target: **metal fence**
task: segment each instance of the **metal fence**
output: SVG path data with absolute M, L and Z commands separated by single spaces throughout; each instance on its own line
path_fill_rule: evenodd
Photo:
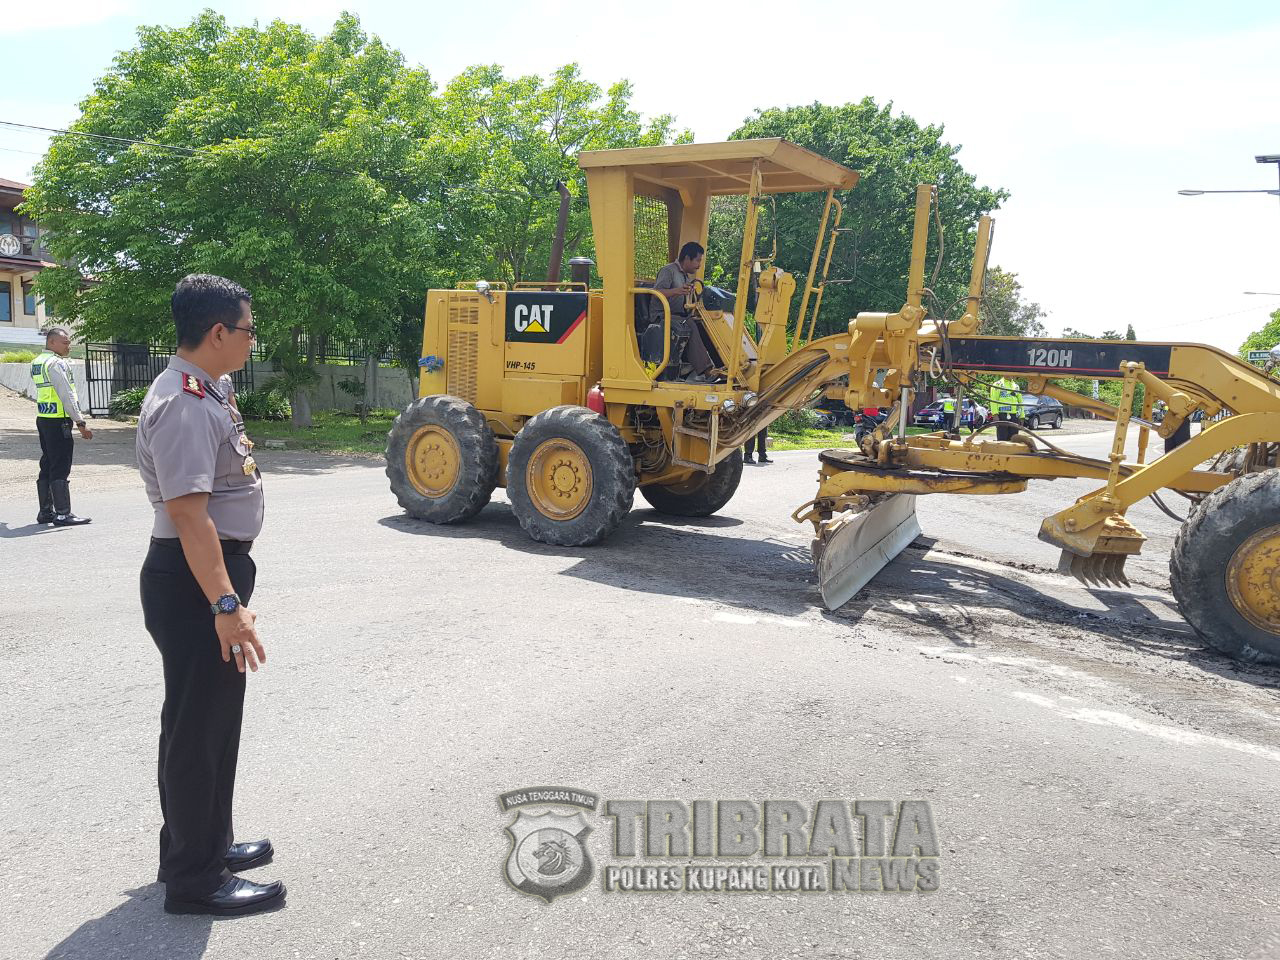
M 151 344 L 91 343 L 85 345 L 85 372 L 88 412 L 96 416 L 107 415 L 111 398 L 123 390 L 149 386 L 166 367 L 174 352 L 173 347 Z M 237 394 L 253 389 L 253 374 L 251 366 L 232 375 Z
M 383 364 L 395 363 L 395 357 L 390 347 L 384 347 L 379 350 L 378 345 L 365 340 L 319 335 L 312 338 L 309 344 L 305 339 L 297 345 L 298 354 L 303 357 L 313 357 L 315 364 L 362 365 L 372 353 L 378 353 L 379 362 Z M 266 362 L 271 359 L 271 355 L 263 345 L 259 344 L 254 349 L 252 360 Z

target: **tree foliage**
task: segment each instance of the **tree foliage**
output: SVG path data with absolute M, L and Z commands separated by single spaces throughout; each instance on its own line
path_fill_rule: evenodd
M 1271 350 L 1275 346 L 1280 343 L 1280 308 L 1270 314 L 1269 321 L 1260 329 L 1252 333 L 1242 344 L 1239 351 L 1239 357 L 1246 358 L 1249 351 Z
M 995 266 L 986 272 L 978 333 L 983 335 L 1002 336 L 1043 337 L 1048 332 L 1041 320 L 1048 313 L 1037 303 L 1025 301 L 1022 296 L 1022 289 L 1016 274 Z
M 545 279 L 560 200 L 557 183 L 564 183 L 572 196 L 564 257 L 594 256 L 585 178 L 576 161 L 581 151 L 664 144 L 671 138 L 672 118 L 665 114 L 645 123 L 629 104 L 633 89 L 628 82 L 617 82 L 606 91 L 583 79 L 576 63 L 563 67 L 545 81 L 536 76 L 508 79 L 497 65 L 469 67 L 446 87 L 440 99 L 439 126 L 434 146 L 445 159 L 448 187 L 444 221 L 447 233 L 439 247 L 443 259 L 453 262 L 458 278 L 479 276 L 510 282 Z
M 270 348 L 325 335 L 362 338 L 378 349 L 389 345 L 410 369 L 417 364 L 425 290 L 481 276 L 510 281 L 544 277 L 558 202 L 557 180 L 575 193 L 565 254 L 591 253 L 589 212 L 575 154 L 580 150 L 662 143 L 670 137 L 670 116 L 644 123 L 629 105 L 631 87 L 623 81 L 602 92 L 570 64 L 545 81 L 537 77 L 505 78 L 499 66 L 473 66 L 438 93 L 427 71 L 407 66 L 400 54 L 362 31 L 357 18 L 345 13 L 322 38 L 279 20 L 264 27 L 233 27 L 208 10 L 184 28 L 141 28 L 137 46 L 121 54 L 84 102 L 72 135 L 57 136 L 37 173 L 25 209 L 50 232 L 49 249 L 59 260 L 80 265 L 95 281 L 83 290 L 79 272 L 69 268 L 45 270 L 39 288 L 63 317 L 81 321 L 85 336 L 146 341 L 172 334 L 167 301 L 177 279 L 190 272 L 222 273 L 250 288 L 262 337 Z M 301 385 L 306 371 L 285 371 Z
M 167 301 L 177 279 L 191 271 L 227 275 L 251 290 L 258 324 L 269 344 L 288 342 L 296 331 L 382 339 L 402 311 L 401 294 L 422 291 L 428 279 L 439 212 L 433 193 L 436 162 L 429 148 L 435 109 L 428 73 L 406 67 L 399 54 L 362 32 L 356 19 L 345 14 L 323 38 L 278 21 L 264 27 L 230 28 L 220 16 L 207 11 L 185 28 L 142 28 L 137 47 L 121 54 L 84 103 L 73 131 L 98 136 L 56 136 L 29 192 L 25 209 L 53 233 L 48 245 L 57 258 L 79 264 L 96 281 L 82 292 L 76 271 L 58 268 L 41 274 L 40 287 L 62 315 L 82 320 L 86 336 L 146 340 L 172 334 Z
M 1006 191 L 980 186 L 956 159 L 960 148 L 943 141 L 943 127 L 918 124 L 914 119 L 868 98 L 839 106 L 815 105 L 761 110 L 733 133 L 732 138 L 784 137 L 861 172 L 862 177 L 856 188 L 841 198 L 845 206 L 841 227 L 850 231 L 839 235 L 829 279 L 851 281 L 827 287 L 818 328 L 821 333 L 837 331 L 860 310 L 892 311 L 904 304 L 909 265 L 915 189 L 920 182 L 938 185 L 944 249 L 942 269 L 932 287 L 938 305 L 944 309 L 966 294 L 979 216 L 995 210 L 1008 195 Z M 778 196 L 776 232 L 779 264 L 799 272 L 807 270 L 824 201 L 822 193 Z M 723 264 L 729 273 L 737 272 L 738 247 L 710 249 L 709 264 Z M 930 246 L 926 279 L 931 276 L 939 239 L 934 228 Z

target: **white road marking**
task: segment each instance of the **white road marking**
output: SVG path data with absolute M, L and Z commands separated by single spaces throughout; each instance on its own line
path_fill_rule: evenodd
M 1280 752 L 1260 745 L 1211 736 L 1174 727 L 1153 723 L 1113 711 L 1084 708 L 1062 708 L 1045 697 L 1019 690 L 1011 695 L 1016 698 L 1051 710 L 1065 718 L 1095 725 L 1110 726 L 1185 746 L 1212 747 L 1280 761 Z

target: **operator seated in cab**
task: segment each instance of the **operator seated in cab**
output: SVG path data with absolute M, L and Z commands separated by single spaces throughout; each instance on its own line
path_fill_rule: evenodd
M 701 244 L 691 241 L 684 244 L 680 250 L 678 260 L 664 266 L 658 271 L 654 286 L 655 292 L 665 298 L 670 305 L 672 338 L 671 361 L 658 378 L 662 380 L 679 380 L 696 383 L 709 383 L 717 381 L 712 374 L 713 362 L 696 319 L 687 311 L 686 300 L 693 292 L 693 282 L 703 263 L 705 252 Z M 649 316 L 649 324 L 658 324 L 660 330 L 664 320 L 662 304 L 654 297 Z M 686 365 L 691 369 L 687 372 L 682 369 Z

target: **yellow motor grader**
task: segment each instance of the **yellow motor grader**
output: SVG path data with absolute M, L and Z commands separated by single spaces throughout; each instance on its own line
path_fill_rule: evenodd
M 398 418 L 388 437 L 387 472 L 398 501 L 411 516 L 435 523 L 458 523 L 478 513 L 501 484 L 523 529 L 537 541 L 580 547 L 606 539 L 630 509 L 636 488 L 657 511 L 680 516 L 707 516 L 726 506 L 740 482 L 744 442 L 786 411 L 805 407 L 838 384 L 849 408 L 891 407 L 890 417 L 855 448 L 821 452 L 817 494 L 793 515 L 815 526 L 814 557 L 822 599 L 832 609 L 847 601 L 918 535 L 914 496 L 941 493 L 996 494 L 1020 492 L 1032 478 L 1094 477 L 1102 486 L 1044 521 L 1039 537 L 1062 548 L 1062 569 L 1092 583 L 1124 584 L 1124 559 L 1140 550 L 1144 537 L 1124 516 L 1131 504 L 1172 489 L 1194 504 L 1173 551 L 1170 582 L 1184 615 L 1210 645 L 1242 661 L 1280 658 L 1280 385 L 1260 370 L 1213 347 L 1188 344 L 986 337 L 975 334 L 992 223 L 981 219 L 967 300 L 932 317 L 924 258 L 937 191 L 927 184 L 917 188 L 912 256 L 904 304 L 896 313 L 859 313 L 840 334 L 813 339 L 841 216 L 840 194 L 856 186 L 858 173 L 782 139 L 765 139 L 586 152 L 578 160 L 586 175 L 601 285 L 593 288 L 588 270 L 569 281 L 507 285 L 485 280 L 427 293 L 419 397 Z M 1026 377 L 1029 388 L 1116 421 L 1112 452 L 1105 461 L 1069 453 L 1030 430 L 1005 423 L 961 437 L 954 423 L 932 434 L 905 435 L 912 396 L 930 378 L 974 391 L 985 375 Z M 747 198 L 735 293 L 695 285 L 687 306 L 714 362 L 713 382 L 683 380 L 670 302 L 652 287 L 658 271 L 689 240 L 706 246 L 712 197 Z M 826 197 L 794 322 L 790 305 L 798 286 L 793 275 L 755 253 L 760 206 L 769 194 L 822 191 Z M 1058 387 L 1054 379 L 1081 376 L 1122 381 L 1121 402 L 1113 407 Z M 1124 460 L 1128 431 L 1139 429 L 1137 462 Z M 1150 434 L 1165 438 L 1165 454 L 1147 463 Z M 1207 417 L 1204 431 L 1190 438 L 1189 421 L 1197 410 Z M 1141 416 L 1132 415 L 1138 385 L 1145 387 Z M 745 321 L 754 274 L 753 332 Z M 1151 422 L 1156 400 L 1166 407 L 1162 423 Z

